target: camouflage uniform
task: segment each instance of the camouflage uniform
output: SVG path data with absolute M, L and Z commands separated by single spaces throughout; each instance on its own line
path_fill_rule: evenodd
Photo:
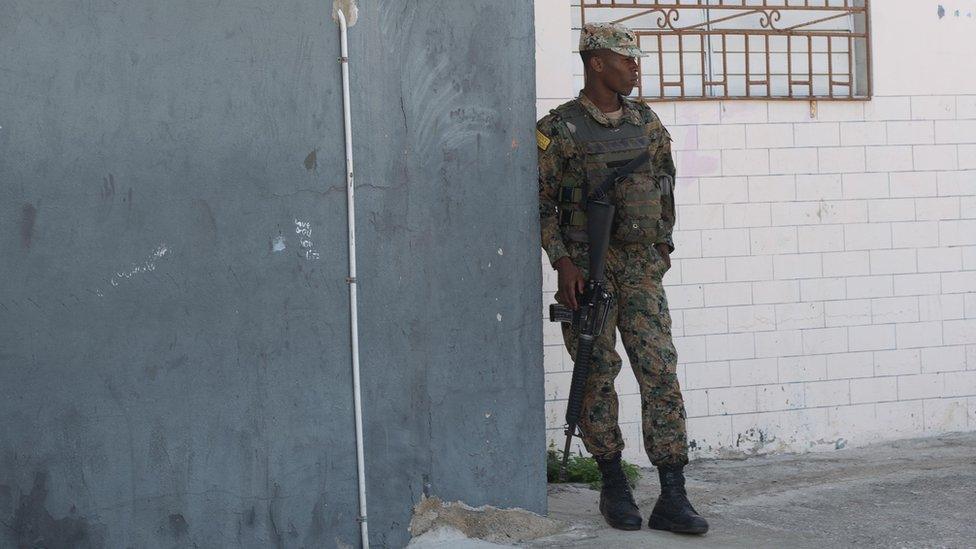
M 684 465 L 688 461 L 684 406 L 676 375 L 677 354 L 672 341 L 670 316 L 662 282 L 667 266 L 654 244 L 663 243 L 673 250 L 671 234 L 675 219 L 675 207 L 670 187 L 652 195 L 656 202 L 650 210 L 657 219 L 652 227 L 622 239 L 620 212 L 626 209 L 628 196 L 617 185 L 610 193 L 611 202 L 617 206 L 618 212 L 607 260 L 607 282 L 616 299 L 606 329 L 596 342 L 580 427 L 587 450 L 595 456 L 606 456 L 622 450 L 624 445 L 618 423 L 618 401 L 613 384 L 623 362 L 615 350 L 615 331 L 619 332 L 640 388 L 644 446 L 653 465 Z M 581 93 L 578 98 L 556 109 L 538 122 L 540 208 L 542 243 L 552 264 L 566 255 L 588 277 L 588 244 L 575 237 L 580 232 L 566 222 L 571 218 L 561 190 L 570 181 L 585 181 L 587 156 L 574 138 L 575 126 L 567 123 L 564 114 L 574 103 L 608 132 L 628 123 L 641 128 L 652 151 L 650 165 L 652 174 L 667 174 L 671 187 L 675 171 L 670 148 L 670 136 L 648 105 L 621 97 L 623 113 L 619 120 L 612 121 Z M 564 340 L 574 360 L 577 342 L 571 329 L 563 324 Z M 656 181 L 647 174 L 635 173 L 631 178 L 637 185 L 654 186 Z M 586 181 L 582 188 L 591 190 L 602 181 Z M 630 51 L 621 48 L 620 54 L 631 55 Z

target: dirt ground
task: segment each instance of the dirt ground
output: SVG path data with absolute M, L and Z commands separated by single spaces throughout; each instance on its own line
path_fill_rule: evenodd
M 788 455 L 734 460 L 697 461 L 687 468 L 688 492 L 698 511 L 710 521 L 710 531 L 703 539 L 647 530 L 635 533 L 621 532 L 606 527 L 598 513 L 598 494 L 583 487 L 550 486 L 549 516 L 573 525 L 566 537 L 538 541 L 547 547 L 683 546 L 743 547 L 976 547 L 976 433 L 963 435 L 902 441 L 823 454 Z M 647 470 L 635 495 L 643 512 L 649 513 L 659 490 L 655 473 Z
M 693 462 L 686 470 L 689 498 L 712 527 L 707 535 L 693 537 L 649 530 L 625 532 L 607 528 L 598 511 L 598 493 L 583 485 L 549 485 L 549 529 L 559 532 L 542 538 L 530 533 L 520 537 L 516 527 L 495 539 L 480 533 L 481 540 L 466 539 L 463 531 L 447 529 L 428 533 L 425 541 L 417 538 L 414 547 L 562 547 L 607 549 L 621 547 L 947 547 L 976 548 L 976 432 L 932 438 L 906 440 L 827 453 L 747 458 L 740 460 L 710 460 Z M 646 470 L 634 495 L 645 516 L 650 512 L 659 490 L 655 470 Z M 526 520 L 538 531 L 542 516 Z

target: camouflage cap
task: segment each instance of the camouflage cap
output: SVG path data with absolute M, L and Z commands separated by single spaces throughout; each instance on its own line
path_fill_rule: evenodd
M 589 23 L 583 25 L 580 33 L 579 52 L 604 49 L 608 49 L 616 53 L 630 57 L 643 57 L 647 56 L 639 47 L 636 34 L 630 29 L 622 25 L 613 23 Z

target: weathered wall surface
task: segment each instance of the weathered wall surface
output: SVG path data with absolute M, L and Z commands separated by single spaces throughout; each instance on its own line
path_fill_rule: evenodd
M 358 543 L 346 273 L 345 210 L 337 27 L 329 17 L 332 2 L 219 2 L 157 1 L 61 3 L 0 0 L 0 311 L 0 547 L 37 539 L 52 547 L 323 547 Z M 425 491 L 449 500 L 544 510 L 540 284 L 534 183 L 532 4 L 478 0 L 459 8 L 446 1 L 361 2 L 359 23 L 350 30 L 357 163 L 361 331 L 370 527 L 375 546 L 403 545 L 411 506 Z

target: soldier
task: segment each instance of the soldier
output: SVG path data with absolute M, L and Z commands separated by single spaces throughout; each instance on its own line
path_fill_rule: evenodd
M 696 512 L 686 497 L 683 467 L 688 461 L 685 412 L 676 374 L 677 355 L 672 341 L 670 316 L 661 279 L 669 267 L 675 211 L 673 195 L 675 169 L 671 155 L 669 133 L 648 105 L 627 98 L 639 80 L 637 57 L 643 56 L 633 32 L 620 24 L 586 24 L 581 31 L 579 49 L 585 68 L 585 85 L 578 98 L 554 109 L 537 123 L 542 244 L 559 278 L 556 300 L 576 310 L 578 293 L 583 291 L 588 267 L 588 246 L 586 240 L 586 197 L 614 171 L 648 150 L 651 159 L 626 178 L 619 178 L 608 194 L 616 209 L 610 246 L 607 256 L 607 280 L 616 300 L 605 330 L 596 342 L 580 425 L 584 446 L 597 460 L 603 479 L 599 510 L 612 527 L 628 530 L 641 529 L 642 520 L 621 467 L 622 436 L 617 420 L 618 402 L 613 383 L 623 364 L 615 349 L 615 333 L 618 329 L 641 391 L 643 443 L 651 462 L 658 468 L 662 491 L 648 520 L 649 528 L 702 535 L 709 526 Z M 567 324 L 563 325 L 564 341 L 575 360 L 576 339 Z

